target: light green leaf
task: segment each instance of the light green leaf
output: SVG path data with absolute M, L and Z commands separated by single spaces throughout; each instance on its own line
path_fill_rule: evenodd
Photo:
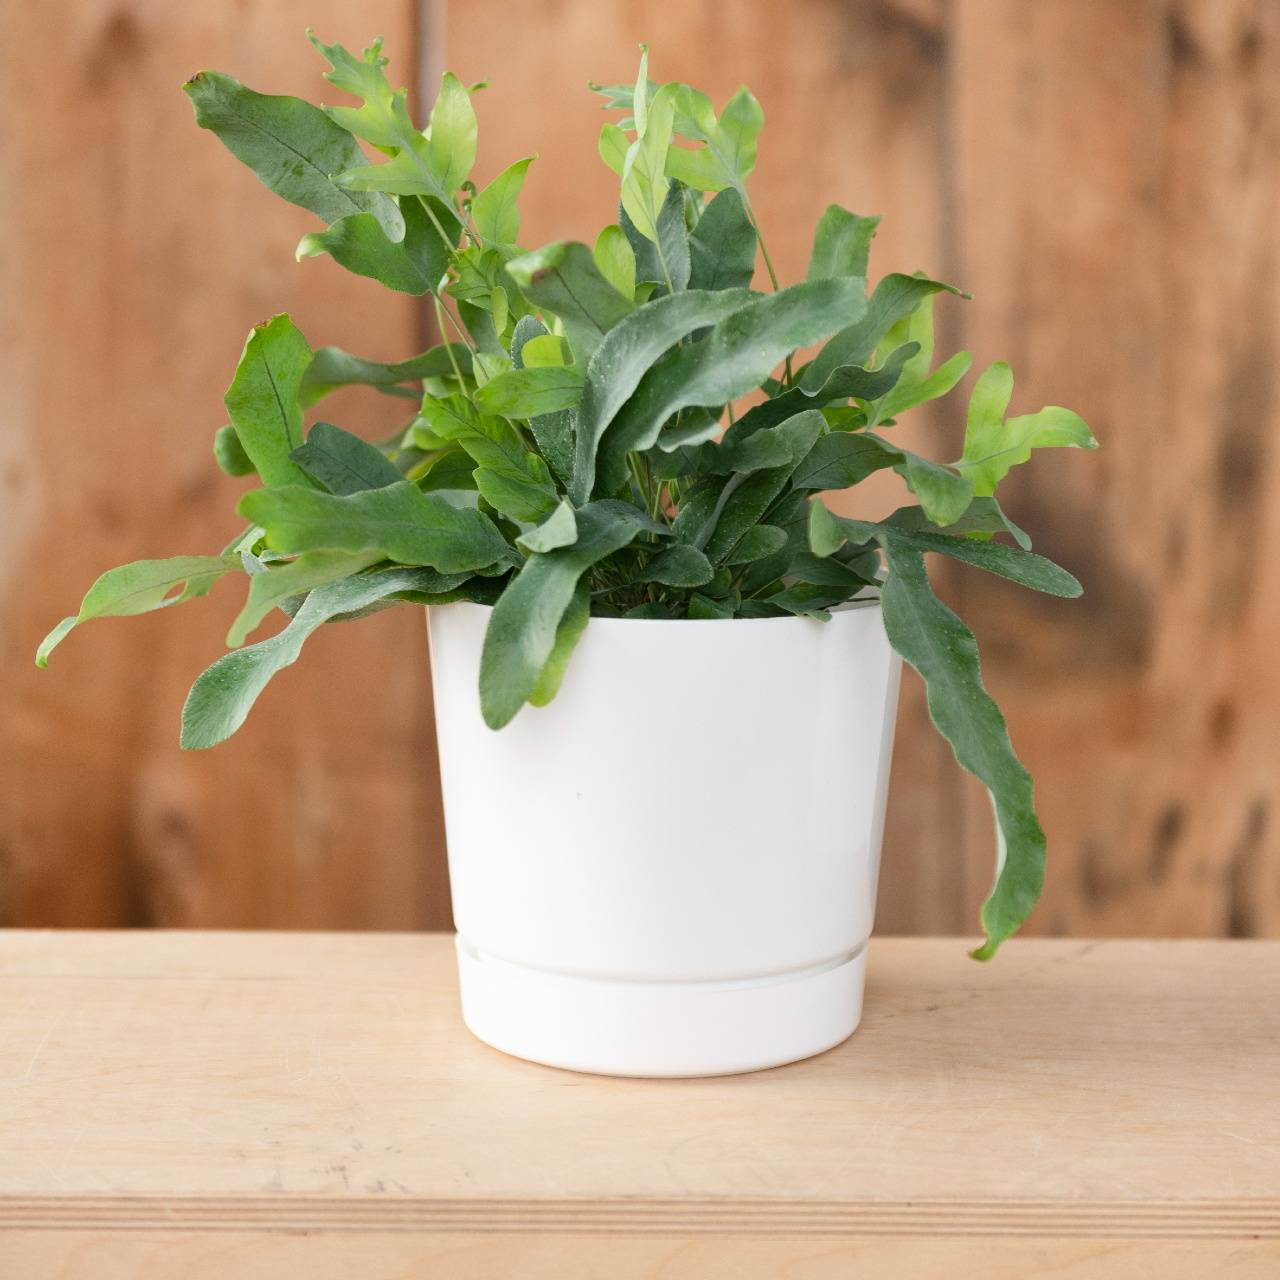
M 352 355 L 333 345 L 316 350 L 301 382 L 300 402 L 305 409 L 333 392 L 349 385 L 366 385 L 385 392 L 420 398 L 421 387 L 407 388 L 403 384 L 431 377 L 448 377 L 457 368 L 463 375 L 471 372 L 470 350 L 461 343 L 439 345 L 406 361 L 388 363 L 376 362 Z
M 225 424 L 215 432 L 213 450 L 215 459 L 222 470 L 227 474 L 234 477 L 256 474 L 256 469 L 252 461 L 244 451 L 234 427 Z
M 306 36 L 319 53 L 331 63 L 332 70 L 323 74 L 325 79 L 339 89 L 363 100 L 362 107 L 327 107 L 325 113 L 345 129 L 379 147 L 395 148 L 401 145 L 404 138 L 417 133 L 407 112 L 405 90 L 393 91 L 383 70 L 388 60 L 381 56 L 382 40 L 378 37 L 359 59 L 341 45 L 324 45 L 309 28 Z
M 291 453 L 290 458 L 309 475 L 332 494 L 347 494 L 382 487 L 400 482 L 403 478 L 400 472 L 378 448 L 329 423 L 317 422 L 311 429 L 304 444 Z
M 291 623 L 275 636 L 221 657 L 196 680 L 183 709 L 181 744 L 185 750 L 211 747 L 231 736 L 244 721 L 260 693 L 276 673 L 296 661 L 307 638 L 327 620 L 357 614 L 406 592 L 433 593 L 441 580 L 439 575 L 423 569 L 396 568 L 348 578 L 310 592 Z
M 290 459 L 289 454 L 302 443 L 303 415 L 299 400 L 302 379 L 313 355 L 304 337 L 287 315 L 281 314 L 255 327 L 248 336 L 233 379 L 223 401 L 244 452 L 252 462 L 266 486 L 314 483 Z
M 560 318 L 570 342 L 580 361 L 585 362 L 608 331 L 634 309 L 632 302 L 611 285 L 597 266 L 591 252 L 585 245 L 574 242 L 558 242 L 515 258 L 506 264 L 506 271 L 535 306 Z
M 248 597 L 245 605 L 233 623 L 226 638 L 227 647 L 238 648 L 273 609 L 284 602 L 304 595 L 312 590 L 349 577 L 369 567 L 381 558 L 379 552 L 356 552 L 316 550 L 290 561 L 269 565 L 264 572 L 256 572 L 250 576 Z
M 290 555 L 321 549 L 379 552 L 382 557 L 405 564 L 427 566 L 446 574 L 484 568 L 511 557 L 510 549 L 492 522 L 478 511 L 455 507 L 440 497 L 420 492 L 412 483 L 402 481 L 396 484 L 346 495 L 333 495 L 294 486 L 253 491 L 241 498 L 239 513 L 265 529 L 269 547 Z
M 658 243 L 658 216 L 668 192 L 668 180 L 665 170 L 667 152 L 671 142 L 674 120 L 674 96 L 679 86 L 663 85 L 654 96 L 644 117 L 637 115 L 637 138 L 629 147 L 624 163 L 621 188 L 622 204 L 636 229 L 649 240 Z
M 291 203 L 303 207 L 332 223 L 348 215 L 364 212 L 373 215 L 390 238 L 398 240 L 403 236 L 403 223 L 396 202 L 383 194 L 348 192 L 335 184 L 332 176 L 363 161 L 363 154 L 352 136 L 319 109 L 295 97 L 260 95 L 220 72 L 202 71 L 182 86 L 194 108 L 197 125 L 209 130 L 271 190 Z
M 1013 466 L 1026 462 L 1034 448 L 1053 447 L 1097 448 L 1097 442 L 1083 420 L 1071 410 L 1049 405 L 1037 413 L 1003 420 L 1012 392 L 1012 373 L 1007 364 L 999 362 L 987 369 L 975 385 L 970 404 L 963 456 L 956 464 L 971 481 L 977 496 L 988 496 Z
M 718 122 L 705 94 L 683 85 L 678 86 L 674 101 L 677 109 L 677 128 L 690 140 L 706 143 L 705 149 L 691 151 L 678 147 L 670 147 L 667 158 L 667 171 L 670 176 L 699 191 L 715 191 L 732 186 L 742 195 L 745 191 L 745 179 L 755 167 L 758 136 L 764 124 L 763 111 L 754 96 L 745 88 L 740 89 L 726 105 Z
M 887 394 L 879 406 L 877 415 L 879 419 L 894 418 L 920 404 L 940 398 L 950 392 L 967 373 L 972 363 L 972 355 L 968 352 L 960 352 L 950 358 L 934 372 L 922 378 L 904 378 L 900 384 Z
M 96 580 L 84 597 L 77 615 L 65 619 L 54 628 L 37 649 L 36 664 L 46 668 L 51 652 L 74 627 L 93 618 L 132 616 L 177 604 L 206 594 L 221 576 L 242 566 L 238 555 L 184 556 L 160 560 L 139 561 L 107 571 Z
M 688 544 L 676 543 L 654 557 L 645 565 L 641 580 L 681 589 L 701 587 L 712 581 L 715 571 L 711 563 L 703 552 Z
M 544 522 L 517 539 L 518 545 L 531 553 L 546 553 L 574 543 L 577 539 L 577 524 L 574 509 L 568 501 L 561 501 L 552 513 Z
M 528 699 L 531 705 L 539 707 L 548 705 L 558 693 L 564 678 L 571 656 L 589 621 L 591 593 L 589 581 L 584 578 L 578 582 L 568 607 L 560 619 L 553 648 Z
M 870 246 L 881 219 L 877 216 L 866 217 L 853 214 L 834 203 L 826 208 L 817 225 L 807 275 L 808 280 L 844 276 L 866 278 Z
M 566 340 L 558 335 L 543 333 L 528 340 L 522 348 L 521 363 L 516 368 L 563 368 L 571 363 L 571 352 Z
M 598 143 L 598 152 L 607 167 L 620 177 L 624 170 L 627 151 L 631 143 L 624 131 L 615 123 L 607 122 L 602 127 Z
M 618 292 L 628 299 L 634 298 L 636 279 L 636 256 L 621 226 L 614 224 L 604 228 L 598 236 L 593 249 L 593 257 L 602 275 Z
M 647 525 L 643 513 L 622 503 L 603 501 L 586 505 L 577 511 L 578 539 L 573 545 L 530 557 L 494 607 L 483 644 L 480 675 L 481 710 L 486 723 L 495 730 L 509 722 L 533 693 L 553 651 L 560 622 L 572 601 L 580 578 L 593 564 L 629 544 Z
M 756 232 L 747 215 L 741 197 L 735 189 L 727 188 L 715 196 L 706 207 L 689 237 L 691 264 L 689 290 L 724 290 L 744 288 L 750 285 L 754 272 L 757 244 Z
M 727 318 L 750 303 L 752 296 L 746 290 L 724 290 L 714 293 L 690 291 L 657 299 L 622 319 L 602 340 L 587 366 L 586 381 L 578 417 L 577 441 L 572 492 L 577 502 L 585 502 L 595 483 L 596 455 L 603 434 L 659 356 L 694 331 Z
M 915 310 L 923 298 L 940 291 L 966 296 L 952 286 L 920 276 L 893 274 L 881 280 L 860 317 L 837 333 L 806 368 L 799 382 L 806 391 L 813 392 L 822 387 L 834 371 L 842 365 L 863 365 L 895 323 Z
M 720 406 L 758 387 L 791 351 L 822 338 L 866 308 L 866 302 L 858 281 L 830 279 L 803 283 L 753 300 L 714 326 L 704 340 L 668 352 L 649 370 L 601 440 L 597 472 L 606 491 L 611 492 L 620 482 L 627 452 L 653 447 L 665 422 L 686 406 Z M 673 431 L 661 443 L 663 448 L 673 448 L 686 441 Z
M 298 259 L 326 254 L 353 273 L 376 280 L 391 289 L 416 296 L 439 290 L 460 230 L 457 219 L 440 204 L 433 204 L 437 222 L 456 236 L 452 242 L 442 237 L 420 201 L 414 200 L 404 204 L 405 233 L 403 241 L 391 241 L 371 214 L 357 214 L 340 220 L 324 231 L 303 236 L 295 252 Z
M 472 203 L 472 213 L 476 229 L 481 237 L 491 243 L 513 245 L 518 241 L 520 228 L 518 198 L 529 167 L 535 157 L 531 156 L 515 162 L 504 170 L 476 195 Z
M 510 370 L 497 376 L 476 392 L 474 401 L 482 411 L 514 419 L 525 419 L 574 407 L 581 400 L 586 374 L 581 366 L 551 365 Z
M 467 90 L 452 72 L 444 72 L 440 90 L 430 114 L 429 135 L 429 157 L 441 187 L 451 195 L 467 180 L 475 163 L 477 147 L 477 119 Z

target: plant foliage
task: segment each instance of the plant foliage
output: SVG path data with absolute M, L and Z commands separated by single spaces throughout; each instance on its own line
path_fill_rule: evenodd
M 201 596 L 226 573 L 248 574 L 248 599 L 228 638 L 230 651 L 197 680 L 183 712 L 182 745 L 208 748 L 235 732 L 272 674 L 294 661 L 314 628 L 402 602 L 480 601 L 494 606 L 482 656 L 479 703 L 493 729 L 554 696 L 590 616 L 712 620 L 804 616 L 819 622 L 850 598 L 880 596 L 889 641 L 926 681 L 931 717 L 960 760 L 990 790 L 998 832 L 997 877 L 982 913 L 985 958 L 1022 923 L 1041 891 L 1045 845 L 1027 773 L 1014 754 L 1002 715 L 983 687 L 973 634 L 931 591 L 924 557 L 941 553 L 1036 590 L 1069 597 L 1081 590 L 1071 575 L 1035 554 L 993 498 L 1000 480 L 1041 446 L 1095 447 L 1086 423 L 1066 408 L 1008 417 L 1013 375 L 995 363 L 973 385 L 959 457 L 940 463 L 900 447 L 889 434 L 900 413 L 948 394 L 970 369 L 967 352 L 933 365 L 933 303 L 956 288 L 920 275 L 889 274 L 868 290 L 868 258 L 879 220 L 830 205 L 818 221 L 805 281 L 781 287 L 747 191 L 764 113 L 745 87 L 720 109 L 690 85 L 649 81 L 647 51 L 634 84 L 597 87 L 607 109 L 624 113 L 601 128 L 600 156 L 619 176 L 618 218 L 594 240 L 521 249 L 518 201 L 532 158 L 518 158 L 481 189 L 472 182 L 478 132 L 469 89 L 446 73 L 424 129 L 387 76 L 379 40 L 359 56 L 311 37 L 345 103 L 326 107 L 257 93 L 218 72 L 201 72 L 184 86 L 198 120 L 275 193 L 323 220 L 298 243 L 298 259 L 323 256 L 394 291 L 430 296 L 445 341 L 408 361 L 385 363 L 310 344 L 285 314 L 253 328 L 231 381 L 213 451 L 224 471 L 260 481 L 238 504 L 248 526 L 222 554 L 140 562 L 107 572 L 39 648 L 38 663 L 81 621 L 143 612 Z M 355 384 L 408 401 L 414 416 L 394 439 L 375 445 L 311 413 L 333 390 Z M 917 501 L 879 522 L 832 515 L 818 495 L 892 469 Z M 243 644 L 277 607 L 289 622 L 269 639 Z M 757 255 L 769 279 L 755 285 Z

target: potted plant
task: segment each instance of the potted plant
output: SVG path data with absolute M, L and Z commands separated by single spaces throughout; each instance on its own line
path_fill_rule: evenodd
M 780 285 L 747 191 L 763 112 L 745 88 L 720 110 L 687 84 L 650 82 L 645 53 L 634 85 L 595 87 L 622 117 L 602 126 L 599 154 L 620 178 L 620 209 L 594 242 L 519 249 L 518 195 L 531 158 L 517 160 L 480 190 L 470 181 L 478 131 L 468 89 L 447 73 L 423 131 L 387 78 L 379 41 L 360 56 L 310 37 L 353 104 L 327 107 L 255 93 L 224 74 L 203 71 L 184 85 L 198 119 L 277 194 L 324 220 L 297 247 L 406 294 L 430 295 L 444 342 L 392 365 L 309 344 L 285 314 L 252 329 L 231 383 L 213 450 L 224 471 L 259 481 L 237 505 L 247 525 L 220 554 L 139 562 L 106 572 L 40 647 L 38 662 L 80 621 L 142 612 L 202 596 L 224 574 L 247 574 L 247 600 L 227 639 L 232 649 L 198 679 L 183 710 L 182 746 L 209 748 L 237 730 L 261 691 L 318 626 L 404 603 L 427 606 L 464 1015 L 478 1036 L 511 1053 L 558 1065 L 626 1075 L 705 1074 L 777 1065 L 835 1045 L 857 1026 L 873 910 L 900 658 L 922 674 L 934 724 L 993 798 L 999 853 L 976 957 L 986 959 L 1025 919 L 1041 891 L 1045 846 L 1028 776 L 982 683 L 973 635 L 931 592 L 924 557 L 938 553 L 1060 597 L 1080 593 L 1072 575 L 1036 554 L 994 497 L 998 482 L 1038 446 L 1095 447 L 1085 422 L 1062 407 L 1009 418 L 1010 368 L 996 363 L 974 382 L 958 459 L 937 464 L 896 445 L 891 428 L 905 411 L 951 392 L 970 368 L 966 352 L 933 367 L 933 300 L 957 289 L 921 275 L 890 274 L 867 290 L 867 258 L 878 221 L 830 205 L 819 221 L 805 281 Z M 355 383 L 412 401 L 405 429 L 377 444 L 310 416 L 329 392 Z M 898 473 L 914 500 L 881 521 L 841 517 L 821 500 L 884 469 Z M 243 642 L 277 608 L 288 624 L 254 645 Z M 753 289 L 757 254 L 769 281 Z

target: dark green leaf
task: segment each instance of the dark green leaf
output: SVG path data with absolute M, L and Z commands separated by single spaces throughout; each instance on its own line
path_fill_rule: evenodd
M 682 589 L 699 587 L 711 582 L 715 571 L 704 553 L 689 545 L 682 543 L 676 543 L 654 557 L 645 565 L 641 580 Z
M 379 552 L 384 558 L 407 564 L 428 566 L 446 574 L 483 568 L 510 557 L 510 549 L 490 520 L 477 511 L 458 508 L 438 496 L 425 494 L 406 481 L 381 488 L 340 496 L 292 486 L 253 491 L 241 498 L 240 513 L 266 530 L 268 546 L 290 555 L 321 549 Z
M 385 391 L 393 391 L 417 398 L 421 395 L 421 388 L 408 389 L 401 384 L 431 377 L 446 377 L 453 374 L 455 366 L 463 375 L 471 373 L 471 357 L 468 348 L 459 342 L 435 347 L 405 361 L 389 363 L 376 362 L 352 355 L 333 345 L 316 350 L 302 380 L 300 399 L 303 408 L 308 407 L 336 390 L 351 385 L 366 385 Z
M 329 423 L 317 422 L 311 429 L 305 442 L 290 454 L 291 459 L 332 494 L 348 494 L 398 483 L 403 478 L 398 470 L 378 448 Z
M 439 582 L 439 576 L 426 570 L 397 568 L 344 579 L 311 592 L 291 623 L 276 636 L 226 655 L 205 671 L 194 684 L 184 707 L 182 721 L 182 746 L 186 749 L 208 748 L 226 739 L 238 729 L 272 675 L 296 661 L 307 637 L 323 623 L 337 617 L 356 614 L 402 592 L 429 590 Z
M 513 369 L 494 378 L 476 392 L 474 400 L 483 411 L 513 419 L 526 419 L 571 408 L 581 400 L 586 375 L 581 365 Z
M 194 108 L 197 125 L 210 130 L 277 195 L 320 216 L 327 224 L 360 212 L 371 214 L 393 240 L 403 235 L 403 222 L 395 201 L 383 194 L 346 191 L 334 183 L 332 176 L 363 161 L 363 154 L 354 138 L 319 109 L 295 97 L 259 95 L 225 74 L 203 70 L 183 86 Z
M 744 288 L 750 285 L 754 272 L 756 253 L 756 234 L 737 191 L 727 187 L 710 201 L 689 237 L 690 266 L 689 289 L 712 291 Z
M 725 560 L 725 564 L 734 565 L 754 562 L 779 551 L 787 544 L 788 536 L 785 530 L 771 525 L 756 525 L 745 533 Z
M 303 414 L 299 401 L 300 383 L 313 356 L 306 340 L 287 315 L 279 315 L 255 327 L 250 333 L 224 401 L 241 446 L 266 485 L 313 484 L 309 477 L 290 460 L 290 453 L 302 443 Z
M 557 628 L 553 648 L 528 699 L 530 704 L 538 707 L 548 705 L 559 691 L 571 656 L 589 621 L 591 596 L 590 582 L 583 578 L 578 583 Z
M 513 259 L 506 266 L 507 272 L 534 305 L 560 318 L 579 361 L 585 363 L 608 331 L 633 310 L 633 303 L 617 291 L 603 276 L 587 246 L 574 242 L 559 242 Z
M 862 433 L 846 432 L 833 432 L 819 438 L 808 455 L 798 467 L 792 478 L 792 486 L 801 490 L 836 490 L 856 485 L 874 472 L 894 465 L 896 452 L 886 448 L 883 441 Z
M 624 504 L 606 500 L 586 505 L 577 512 L 578 540 L 572 545 L 529 558 L 494 607 L 483 645 L 480 678 L 481 709 L 487 724 L 496 730 L 510 721 L 534 691 L 555 646 L 557 631 L 584 572 L 598 561 L 627 545 L 647 526 L 642 513 Z

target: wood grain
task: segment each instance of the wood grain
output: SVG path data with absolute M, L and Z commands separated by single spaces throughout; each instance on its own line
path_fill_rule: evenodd
M 429 1260 L 452 1275 L 561 1274 L 636 1276 L 847 1276 L 849 1263 L 894 1265 L 924 1277 L 948 1258 L 947 1274 L 1017 1276 L 1060 1267 L 1064 1276 L 1197 1275 L 1192 1265 L 1259 1277 L 1280 1260 L 1280 945 L 1260 943 L 1012 943 L 993 966 L 974 966 L 956 940 L 874 942 L 865 1022 L 846 1045 L 807 1063 L 753 1075 L 697 1081 L 620 1081 L 556 1071 L 508 1058 L 471 1039 L 458 1020 L 450 940 L 427 936 L 16 933 L 0 938 L 0 1256 L 25 1259 L 24 1277 L 125 1275 L 147 1258 L 171 1258 L 174 1275 L 265 1276 L 272 1265 L 341 1276 L 339 1260 L 368 1257 L 370 1277 Z
M 34 645 L 102 570 L 129 559 L 219 550 L 240 527 L 232 509 L 243 483 L 219 476 L 210 453 L 213 430 L 225 420 L 221 400 L 249 327 L 275 311 L 290 310 L 315 346 L 333 342 L 374 358 L 399 359 L 421 348 L 416 306 L 324 261 L 293 262 L 293 246 L 315 219 L 279 201 L 195 122 L 179 87 L 198 67 L 216 66 L 261 89 L 323 97 L 322 63 L 303 37 L 308 21 L 329 37 L 359 44 L 381 30 L 411 76 L 414 26 L 409 5 L 388 0 L 352 7 L 325 0 L 304 3 L 175 5 L 153 0 L 10 5 L 0 51 L 6 181 L 0 233 L 6 256 L 0 459 L 0 715 L 0 923 L 388 927 L 440 926 L 449 922 L 422 614 L 407 609 L 315 636 L 302 666 L 273 685 L 238 738 L 208 754 L 177 751 L 178 716 L 189 683 L 216 656 L 239 599 L 238 583 L 171 614 L 93 624 L 62 647 L 45 674 L 32 667 Z M 326 402 L 325 415 L 362 431 L 384 433 L 404 417 L 400 409 L 359 394 Z M 58 31 L 58 58 L 32 57 Z

